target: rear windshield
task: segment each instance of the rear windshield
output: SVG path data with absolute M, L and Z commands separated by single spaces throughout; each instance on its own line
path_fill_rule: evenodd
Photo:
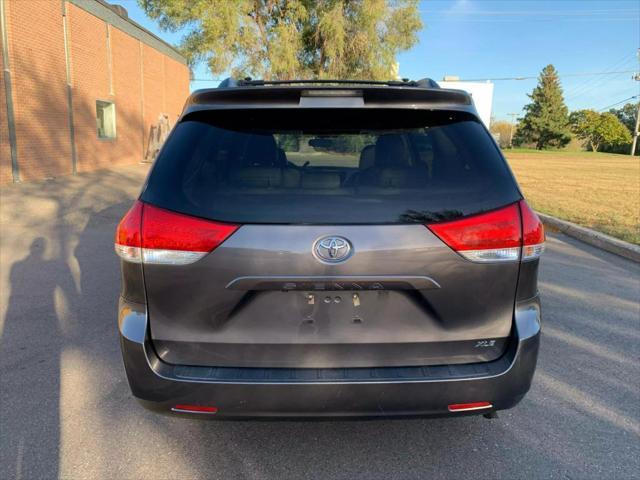
M 518 200 L 520 195 L 512 176 L 486 130 L 472 115 L 458 112 L 406 110 L 329 110 L 278 110 L 222 111 L 200 112 L 186 116 L 174 129 L 157 160 L 142 196 L 143 200 L 167 209 L 221 221 L 239 223 L 324 224 L 419 223 L 449 220 L 497 208 Z

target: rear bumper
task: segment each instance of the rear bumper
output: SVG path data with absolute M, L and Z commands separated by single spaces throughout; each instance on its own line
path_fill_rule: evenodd
M 125 368 L 132 392 L 144 406 L 153 410 L 170 413 L 176 405 L 191 405 L 214 406 L 218 409 L 214 416 L 373 416 L 414 415 L 437 416 L 462 414 L 448 412 L 448 405 L 475 402 L 490 402 L 493 408 L 471 412 L 478 413 L 511 408 L 521 400 L 530 387 L 537 360 L 541 323 L 538 297 L 516 305 L 514 328 L 509 348 L 501 358 L 492 362 L 434 367 L 326 369 L 269 369 L 189 367 L 166 364 L 158 358 L 149 339 L 145 306 L 120 299 L 119 318 L 120 340 Z

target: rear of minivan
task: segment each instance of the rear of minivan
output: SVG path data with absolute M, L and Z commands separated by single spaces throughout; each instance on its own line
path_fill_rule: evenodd
M 540 324 L 536 269 L 545 239 L 541 223 L 525 202 L 506 163 L 465 93 L 428 88 L 387 86 L 357 88 L 248 86 L 195 92 L 151 170 L 142 194 L 118 227 L 115 248 L 121 258 L 123 277 L 119 321 L 124 361 L 132 391 L 149 409 L 221 416 L 286 415 L 436 415 L 490 412 L 514 406 L 529 389 L 536 362 Z

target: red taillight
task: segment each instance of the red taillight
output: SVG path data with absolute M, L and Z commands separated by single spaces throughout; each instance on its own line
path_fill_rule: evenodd
M 176 412 L 189 413 L 211 413 L 209 414 L 217 413 L 218 409 L 217 407 L 185 404 L 179 404 L 172 407 L 172 411 Z
M 151 264 L 169 264 L 182 265 L 194 262 L 213 250 L 238 229 L 237 225 L 225 224 L 173 212 L 149 205 L 138 201 L 121 221 L 116 232 L 116 252 L 126 260 L 139 263 L 140 261 Z
M 469 260 L 480 262 L 511 261 L 520 259 L 521 237 L 520 210 L 517 203 L 498 210 L 473 216 L 459 220 L 435 224 L 427 225 L 428 228 L 450 247 Z
M 160 263 L 179 264 L 192 263 L 212 251 L 237 230 L 238 226 L 211 221 L 169 211 L 146 204 L 144 206 L 142 229 L 142 237 L 143 257 L 145 263 Z
M 459 412 L 479 410 L 487 409 L 493 407 L 491 403 L 487 402 L 475 402 L 471 403 L 452 404 L 448 405 L 448 410 L 451 412 Z
M 540 257 L 544 250 L 545 237 L 543 224 L 535 213 L 523 199 L 519 204 L 522 219 L 523 243 L 522 260 L 530 260 Z
M 544 228 L 539 218 L 531 209 L 523 199 L 517 203 L 498 210 L 454 221 L 428 225 L 428 228 L 450 247 L 469 260 L 480 262 L 510 261 L 519 259 L 528 260 L 538 258 L 544 250 Z M 520 251 L 522 247 L 522 257 Z
M 141 233 L 143 206 L 142 202 L 136 201 L 120 222 L 116 230 L 115 241 L 115 249 L 117 254 L 122 258 L 130 262 L 137 263 L 141 263 L 142 259 L 142 238 Z

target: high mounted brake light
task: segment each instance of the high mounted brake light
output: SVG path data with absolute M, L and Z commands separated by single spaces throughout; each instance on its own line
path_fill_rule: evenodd
M 173 212 L 137 201 L 121 221 L 116 230 L 115 250 L 120 257 L 129 262 L 151 264 L 185 265 L 195 262 L 215 249 L 240 227 L 235 225 L 216 222 Z
M 303 97 L 362 97 L 363 93 L 362 90 L 352 89 L 315 89 L 313 90 L 302 90 L 300 94 L 302 98 Z
M 544 230 L 542 224 L 537 216 L 523 200 L 501 209 L 486 213 L 448 222 L 426 225 L 429 229 L 451 248 L 464 257 L 475 262 L 497 262 L 527 260 L 538 258 L 544 250 Z

